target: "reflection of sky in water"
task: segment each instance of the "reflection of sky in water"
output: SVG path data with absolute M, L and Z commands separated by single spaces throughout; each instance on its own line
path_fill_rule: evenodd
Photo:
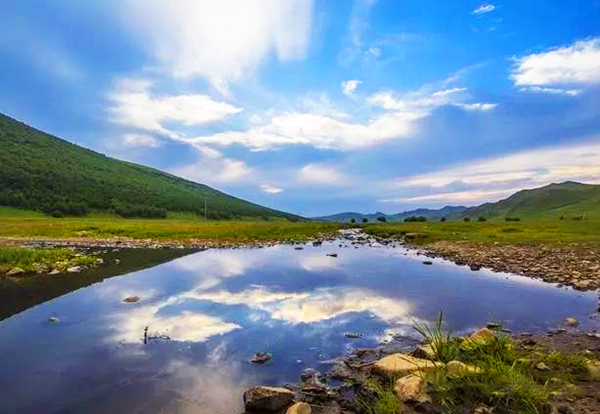
M 261 249 L 215 250 L 196 253 L 157 267 L 107 280 L 30 309 L 1 322 L 0 353 L 2 360 L 0 387 L 8 398 L 2 400 L 7 412 L 62 412 L 151 411 L 217 413 L 235 412 L 241 404 L 241 394 L 248 384 L 295 381 L 303 367 L 323 368 L 319 362 L 341 355 L 353 347 L 374 346 L 389 333 L 412 333 L 410 324 L 435 319 L 441 309 L 457 333 L 478 327 L 490 320 L 501 320 L 511 329 L 521 331 L 541 331 L 560 325 L 566 316 L 578 317 L 586 328 L 595 322 L 587 316 L 595 310 L 596 294 L 563 290 L 536 280 L 485 271 L 475 272 L 436 259 L 433 266 L 422 266 L 423 258 L 402 249 L 374 248 L 340 248 L 334 243 L 298 251 L 286 246 Z M 256 367 L 247 362 L 255 351 L 270 351 L 275 358 L 268 364 Z M 153 341 L 145 346 L 141 342 L 146 325 L 151 333 L 168 335 L 173 341 Z M 138 303 L 126 304 L 121 301 L 130 294 L 142 297 Z M 362 339 L 344 338 L 347 331 L 362 333 Z M 47 323 L 49 315 L 61 318 L 58 324 Z M 329 252 L 339 253 L 337 259 L 325 255 Z

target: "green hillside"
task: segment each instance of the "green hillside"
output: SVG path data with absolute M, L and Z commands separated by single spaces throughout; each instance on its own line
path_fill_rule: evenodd
M 505 199 L 495 203 L 486 203 L 476 207 L 469 208 L 454 218 L 463 217 L 477 218 L 481 216 L 489 219 L 520 218 L 600 218 L 600 185 L 583 184 L 574 182 L 565 182 L 557 184 L 552 184 L 539 188 L 520 191 Z
M 370 222 L 376 222 L 378 217 L 385 217 L 387 221 L 392 222 L 402 221 L 407 218 L 411 217 L 420 216 L 425 217 L 430 220 L 436 220 L 451 215 L 456 215 L 467 209 L 466 207 L 458 206 L 447 206 L 440 209 L 427 209 L 423 208 L 394 214 L 387 214 L 379 212 L 371 214 L 366 214 L 351 212 L 345 212 L 327 216 L 317 217 L 313 220 L 336 222 L 348 222 L 354 218 L 356 222 L 360 222 L 365 218 Z
M 56 216 L 67 215 L 81 215 L 90 210 L 101 211 L 113 211 L 123 216 L 154 217 L 164 217 L 167 212 L 191 212 L 204 215 L 206 199 L 208 217 L 215 219 L 229 219 L 239 217 L 276 217 L 298 220 L 297 216 L 266 208 L 223 193 L 204 185 L 183 179 L 154 169 L 108 157 L 39 131 L 0 113 L 0 204 L 45 212 Z

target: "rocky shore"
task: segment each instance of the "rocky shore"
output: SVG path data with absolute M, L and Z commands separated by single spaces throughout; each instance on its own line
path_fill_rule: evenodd
M 439 241 L 423 248 L 426 256 L 433 257 L 440 257 L 454 262 L 459 265 L 469 266 L 473 270 L 488 268 L 495 271 L 512 273 L 570 286 L 580 290 L 593 290 L 600 289 L 600 250 L 578 246 L 558 247 L 527 245 L 483 245 L 444 241 Z
M 443 389 L 440 384 L 460 382 L 469 377 L 480 378 L 483 385 L 492 375 L 489 366 L 459 360 L 441 361 L 435 346 L 430 343 L 421 343 L 403 352 L 387 347 L 353 350 L 349 356 L 331 361 L 329 370 L 324 373 L 309 368 L 302 372 L 298 383 L 284 385 L 280 387 L 256 386 L 249 389 L 243 394 L 245 414 L 269 413 L 290 414 L 312 414 L 389 413 L 395 412 L 412 413 L 449 413 L 449 408 L 443 404 Z M 463 338 L 455 338 L 464 358 L 470 352 L 497 353 L 500 346 L 506 347 L 506 355 L 513 355 L 514 361 L 505 361 L 507 369 L 514 369 L 526 376 L 530 371 L 533 386 L 540 386 L 547 398 L 540 404 L 541 412 L 554 413 L 600 413 L 600 334 L 593 332 L 585 334 L 571 328 L 548 332 L 548 336 L 534 336 L 527 334 L 509 337 L 503 335 L 499 329 L 482 328 Z M 508 401 L 511 391 L 502 389 L 483 398 L 475 397 L 471 400 L 464 401 L 452 408 L 452 412 L 481 414 L 519 412 L 502 405 L 504 397 Z M 393 407 L 388 400 L 385 407 L 400 411 L 378 411 L 377 405 L 384 394 L 395 399 Z

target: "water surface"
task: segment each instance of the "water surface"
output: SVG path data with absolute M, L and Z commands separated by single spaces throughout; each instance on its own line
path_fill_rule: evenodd
M 297 380 L 301 370 L 310 367 L 324 370 L 323 361 L 348 353 L 354 348 L 376 346 L 396 334 L 413 335 L 412 323 L 436 320 L 441 309 L 456 332 L 466 332 L 494 320 L 515 331 L 542 332 L 562 325 L 568 315 L 581 321 L 583 330 L 598 326 L 594 314 L 597 298 L 594 292 L 583 293 L 528 278 L 486 271 L 475 272 L 438 259 L 430 266 L 423 265 L 423 257 L 402 248 L 355 246 L 338 240 L 318 247 L 307 245 L 300 251 L 291 246 L 226 250 L 209 250 L 191 254 L 155 267 L 104 280 L 26 310 L 0 322 L 0 384 L 2 413 L 70 413 L 139 412 L 240 413 L 243 389 L 257 383 L 278 384 Z M 247 362 L 256 351 L 271 351 L 274 360 L 260 367 Z M 150 334 L 171 338 L 143 341 L 145 326 Z M 122 299 L 135 294 L 142 300 L 128 305 Z M 345 338 L 344 332 L 359 332 L 361 339 Z M 61 319 L 57 324 L 47 321 L 52 316 Z

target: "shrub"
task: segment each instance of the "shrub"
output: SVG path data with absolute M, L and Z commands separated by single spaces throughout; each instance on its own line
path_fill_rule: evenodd
M 446 221 L 446 217 L 441 217 L 440 222 L 445 222 Z
M 410 217 L 406 218 L 405 217 L 404 222 L 426 222 L 427 220 L 428 219 L 424 216 L 412 216 Z
M 478 218 L 478 222 L 486 222 L 487 220 L 485 217 L 481 216 Z
M 351 218 L 350 221 L 350 223 L 356 223 L 356 220 L 353 218 Z
M 470 218 L 468 217 L 466 217 L 462 220 L 465 222 L 470 222 Z
M 507 222 L 517 222 L 521 221 L 521 219 L 517 217 L 506 217 L 505 220 Z
M 362 221 L 362 223 L 368 223 L 369 219 L 368 221 L 368 218 L 363 218 Z
M 381 217 L 377 217 L 377 221 L 384 223 L 388 221 L 387 220 L 384 216 L 379 216 Z

